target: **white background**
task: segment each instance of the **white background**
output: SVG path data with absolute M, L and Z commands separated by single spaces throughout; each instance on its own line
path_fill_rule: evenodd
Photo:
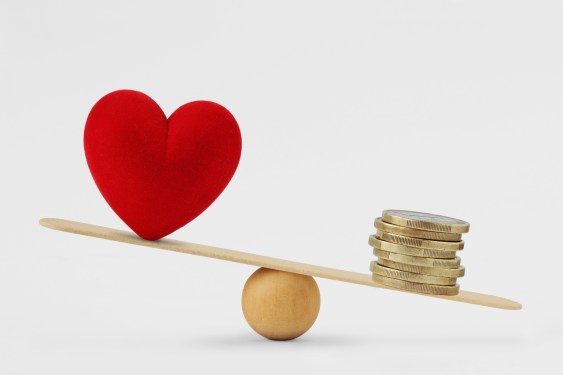
M 563 349 L 561 227 L 563 91 L 563 3 L 559 1 L 254 1 L 177 1 L 0 1 L 0 164 L 1 168 L 0 321 L 0 374 L 98 374 L 307 373 L 452 374 L 561 373 Z M 257 335 L 246 324 L 240 308 L 240 293 L 252 267 L 49 231 L 36 223 L 41 216 L 59 217 L 126 229 L 101 197 L 89 173 L 82 148 L 83 125 L 90 108 L 104 93 L 123 88 L 141 90 L 155 99 L 168 115 L 183 103 L 198 99 L 214 100 L 231 109 L 243 133 L 243 153 L 239 169 L 224 193 L 205 213 L 170 237 L 367 273 L 373 256 L 367 242 L 374 218 L 387 208 L 427 211 L 465 219 L 472 224 L 461 256 L 468 273 L 460 281 L 462 289 L 506 296 L 524 304 L 523 311 L 503 311 L 319 279 L 322 301 L 319 319 L 307 334 L 291 342 L 270 342 Z

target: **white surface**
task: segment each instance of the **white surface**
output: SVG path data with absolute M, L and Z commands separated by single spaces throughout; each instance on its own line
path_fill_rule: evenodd
M 2 172 L 0 274 L 0 374 L 110 374 L 261 373 L 412 373 L 561 373 L 563 352 L 561 215 L 563 190 L 561 134 L 563 115 L 562 3 L 546 1 L 402 1 L 328 2 L 148 2 L 96 1 L 90 2 L 1 1 L 0 6 L 0 166 Z M 322 297 L 321 314 L 308 334 L 292 342 L 264 341 L 245 324 L 240 307 L 240 294 L 251 267 L 47 231 L 36 223 L 41 216 L 53 216 L 125 228 L 100 196 L 88 172 L 82 148 L 82 131 L 88 111 L 100 96 L 119 88 L 137 89 L 153 97 L 168 114 L 185 102 L 198 99 L 215 100 L 230 109 L 241 125 L 244 146 L 241 164 L 231 184 L 207 212 L 170 237 L 368 273 L 373 257 L 367 243 L 373 220 L 385 208 L 420 210 L 457 217 L 472 223 L 461 258 L 468 271 L 461 288 L 506 296 L 525 304 L 521 312 L 496 310 L 318 279 Z M 215 283 L 209 274 L 220 274 L 225 282 Z

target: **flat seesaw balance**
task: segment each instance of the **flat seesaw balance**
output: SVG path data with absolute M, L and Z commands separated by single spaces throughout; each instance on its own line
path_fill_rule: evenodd
M 243 312 L 248 323 L 256 332 L 267 338 L 275 340 L 288 340 L 300 336 L 312 326 L 318 314 L 320 306 L 320 294 L 316 283 L 312 277 L 316 277 L 421 295 L 431 297 L 507 310 L 518 310 L 522 308 L 521 303 L 497 296 L 460 290 L 459 294 L 452 296 L 424 294 L 389 287 L 372 280 L 372 275 L 292 261 L 233 250 L 169 239 L 162 239 L 155 241 L 144 240 L 131 232 L 56 218 L 43 218 L 38 222 L 44 227 L 65 232 L 148 247 L 207 257 L 261 267 L 251 275 L 244 287 L 242 299 Z

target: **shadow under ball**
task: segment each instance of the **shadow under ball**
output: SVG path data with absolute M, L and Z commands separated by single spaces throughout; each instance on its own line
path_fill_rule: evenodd
M 305 333 L 314 323 L 318 315 L 320 307 L 320 294 L 318 286 L 313 277 L 265 268 L 260 268 L 249 277 L 245 284 L 242 295 L 242 307 L 245 318 L 252 329 L 262 336 L 272 340 L 290 340 L 298 337 Z

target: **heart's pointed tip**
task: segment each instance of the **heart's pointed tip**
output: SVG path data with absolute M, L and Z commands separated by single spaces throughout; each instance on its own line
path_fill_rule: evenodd
M 129 226 L 129 227 L 135 235 L 144 240 L 149 241 L 157 241 L 165 237 L 171 233 L 172 232 L 161 233 L 163 232 L 151 232 L 143 230 L 136 230 Z
M 142 239 L 148 241 L 157 241 L 165 237 L 166 236 L 143 236 L 136 234 Z

